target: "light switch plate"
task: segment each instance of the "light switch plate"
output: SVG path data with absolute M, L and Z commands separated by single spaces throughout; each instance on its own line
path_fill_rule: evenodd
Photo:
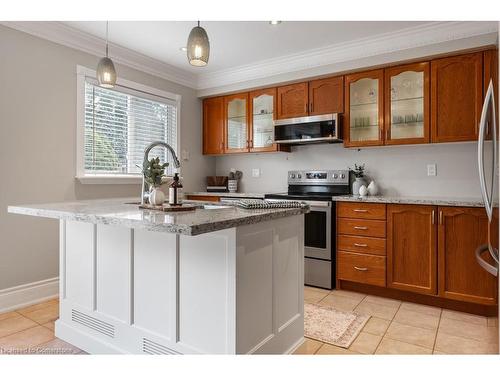
M 260 169 L 256 168 L 252 169 L 252 177 L 257 178 L 261 177 L 260 176 Z
M 430 176 L 436 176 L 437 174 L 437 165 L 435 164 L 428 164 L 427 167 L 427 175 Z

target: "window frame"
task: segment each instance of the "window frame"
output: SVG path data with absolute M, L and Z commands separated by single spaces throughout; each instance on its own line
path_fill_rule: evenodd
M 96 71 L 77 64 L 77 94 L 76 109 L 77 115 L 76 138 L 76 173 L 75 178 L 83 184 L 138 184 L 142 183 L 142 176 L 139 174 L 102 174 L 86 173 L 85 167 L 85 83 L 87 79 L 96 81 Z M 162 101 L 170 103 L 175 101 L 176 109 L 176 141 L 175 148 L 180 155 L 181 135 L 180 129 L 181 107 L 181 95 L 172 93 L 118 77 L 116 84 L 122 88 L 121 92 L 128 93 L 151 100 Z

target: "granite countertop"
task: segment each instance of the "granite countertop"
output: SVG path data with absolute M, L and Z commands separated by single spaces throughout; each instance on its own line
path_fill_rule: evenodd
M 197 201 L 184 201 L 201 206 L 208 205 L 217 206 L 221 208 L 205 209 L 200 208 L 193 211 L 179 212 L 177 213 L 140 209 L 138 204 L 129 204 L 133 202 L 137 202 L 137 198 L 120 199 L 87 200 L 68 202 L 9 206 L 7 212 L 40 217 L 69 220 L 102 224 L 119 225 L 132 228 L 189 235 L 196 235 L 244 225 L 307 213 L 310 208 L 264 209 L 244 209 L 236 207 L 229 203 L 208 204 Z
M 358 202 L 375 203 L 411 204 L 449 206 L 474 207 L 484 207 L 484 203 L 480 197 L 429 197 L 401 196 L 387 196 L 383 195 L 362 197 L 350 195 L 341 195 L 332 197 L 332 201 Z M 190 192 L 185 195 L 202 195 L 241 198 L 264 198 L 265 193 L 251 193 L 247 192 L 243 193 L 234 193 Z
M 378 203 L 408 204 L 428 205 L 451 206 L 474 207 L 484 207 L 484 204 L 481 198 L 444 197 L 416 197 L 394 196 L 367 196 L 363 197 L 350 195 L 342 195 L 340 196 L 334 196 L 332 200 L 343 202 L 355 202 Z
M 185 192 L 184 194 L 187 196 L 191 195 L 192 196 L 213 196 L 224 197 L 245 198 L 264 198 L 265 193 L 246 193 L 238 192 L 234 193 L 228 192 Z

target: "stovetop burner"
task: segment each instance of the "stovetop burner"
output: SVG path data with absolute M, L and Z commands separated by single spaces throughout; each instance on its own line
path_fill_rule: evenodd
M 297 200 L 324 201 L 328 201 L 332 200 L 332 197 L 336 195 L 345 195 L 349 193 L 340 192 L 342 193 L 330 194 L 301 194 L 279 193 L 265 194 L 265 199 L 278 199 Z

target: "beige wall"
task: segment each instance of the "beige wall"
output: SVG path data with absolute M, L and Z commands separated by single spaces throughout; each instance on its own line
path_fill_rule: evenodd
M 1 173 L 0 196 L 0 290 L 14 286 L 58 276 L 58 226 L 57 221 L 7 214 L 7 206 L 11 204 L 46 202 L 139 195 L 140 185 L 82 185 L 75 180 L 76 84 L 76 64 L 94 69 L 98 61 L 98 57 L 56 44 L 0 25 L 0 169 Z M 201 156 L 200 103 L 194 90 L 123 66 L 116 66 L 120 77 L 171 92 L 182 95 L 181 122 L 181 149 L 190 151 L 190 161 L 182 161 L 185 190 L 192 191 L 204 188 L 204 177 L 215 170 L 214 159 Z

